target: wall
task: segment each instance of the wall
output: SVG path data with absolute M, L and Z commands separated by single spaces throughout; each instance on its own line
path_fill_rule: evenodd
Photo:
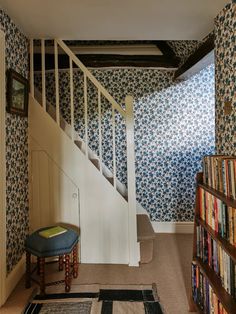
M 236 30 L 236 5 L 235 1 L 226 6 L 215 19 L 215 29 L 216 37 L 215 46 L 216 44 L 215 53 L 216 75 L 216 149 L 219 154 L 231 154 L 235 155 L 236 151 Z M 227 115 L 224 114 L 224 102 L 232 102 L 232 110 L 231 114 Z
M 137 194 L 137 199 L 150 214 L 152 220 L 161 221 L 191 221 L 193 217 L 196 172 L 201 169 L 201 160 L 203 155 L 214 153 L 214 66 L 210 66 L 185 82 L 173 82 L 173 72 L 164 70 L 131 68 L 97 69 L 92 70 L 93 74 L 120 104 L 124 105 L 124 99 L 127 94 L 132 94 L 135 99 L 134 109 L 135 115 L 135 139 Z M 96 90 L 89 85 L 88 100 L 89 110 L 89 145 L 94 151 L 98 152 L 98 142 L 97 101 Z M 103 144 L 103 160 L 108 167 L 112 168 L 111 126 L 110 121 L 111 113 L 103 99 L 102 104 L 103 111 L 102 131 L 104 137 Z M 84 136 L 83 113 L 83 94 L 81 73 L 75 70 L 74 77 L 75 101 L 76 114 L 75 119 L 75 126 L 82 137 Z M 126 184 L 126 175 L 125 140 L 122 132 L 123 128 L 121 121 L 117 116 L 118 125 L 116 134 L 117 152 L 117 164 L 118 178 Z M 60 106 L 63 115 L 70 124 L 70 110 L 68 106 L 70 102 L 70 97 L 66 87 L 69 79 L 68 71 L 61 71 L 60 76 L 60 84 L 62 88 Z M 52 104 L 55 103 L 54 94 L 54 74 L 50 72 L 47 76 L 47 94 Z M 36 82 L 40 89 L 40 75 L 36 75 Z
M 27 133 L 28 123 L 27 118 L 22 117 L 12 114 L 6 113 L 6 184 L 7 200 L 6 198 L 7 240 L 7 273 L 10 273 L 11 271 L 20 259 L 24 250 L 24 241 L 28 231 L 28 131 Z M 6 68 L 8 69 L 12 68 L 27 78 L 28 76 L 28 40 L 20 31 L 9 17 L 0 8 L 0 28 L 4 31 L 6 40 Z

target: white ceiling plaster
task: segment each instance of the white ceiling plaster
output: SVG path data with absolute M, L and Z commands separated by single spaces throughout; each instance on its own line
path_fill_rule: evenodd
M 29 36 L 35 38 L 52 38 L 90 40 L 174 40 L 201 39 L 213 29 L 214 22 L 214 18 L 229 0 L 123 0 L 0 0 L 0 5 L 11 17 L 20 28 Z

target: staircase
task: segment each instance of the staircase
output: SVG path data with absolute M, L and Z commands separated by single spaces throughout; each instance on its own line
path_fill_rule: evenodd
M 133 100 L 131 96 L 127 96 L 125 102 L 125 110 L 121 107 L 79 60 L 62 40 L 54 40 L 55 90 L 56 107 L 50 104 L 46 97 L 45 60 L 45 41 L 41 39 L 42 89 L 42 94 L 34 87 L 34 51 L 33 40 L 31 40 L 30 50 L 31 54 L 30 96 L 29 119 L 29 134 L 34 147 L 38 144 L 36 150 L 45 152 L 53 160 L 78 188 L 79 192 L 80 223 L 81 233 L 81 262 L 88 263 L 111 263 L 128 264 L 136 267 L 140 262 L 149 262 L 152 258 L 154 233 L 147 215 L 138 215 L 138 231 L 137 228 L 137 206 L 135 186 L 134 128 L 133 107 Z M 67 123 L 61 114 L 60 109 L 58 54 L 59 49 L 69 57 L 70 89 L 70 102 L 71 124 Z M 105 98 L 112 110 L 112 144 L 113 166 L 111 171 L 102 161 L 101 100 L 101 96 Z M 88 144 L 88 84 L 92 84 L 97 89 L 99 132 L 99 154 L 93 153 Z M 116 162 L 116 123 L 115 114 L 125 121 L 126 128 L 127 176 L 127 187 L 117 179 Z M 84 119 L 85 123 L 84 138 L 80 137 L 73 126 L 75 121 L 73 71 L 75 65 L 83 72 L 84 84 L 83 90 L 84 108 Z M 140 255 L 140 245 L 142 250 Z

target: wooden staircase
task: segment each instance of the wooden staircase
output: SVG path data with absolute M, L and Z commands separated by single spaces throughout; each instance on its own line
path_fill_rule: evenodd
M 127 263 L 131 266 L 137 266 L 139 262 L 144 263 L 151 262 L 153 255 L 153 244 L 155 236 L 148 215 L 137 215 L 137 207 L 135 186 L 134 141 L 133 101 L 131 96 L 126 97 L 126 109 L 122 108 L 102 86 L 66 45 L 60 40 L 54 40 L 55 66 L 56 106 L 49 104 L 46 98 L 45 61 L 45 42 L 41 39 L 42 53 L 42 93 L 38 93 L 34 85 L 33 54 L 33 40 L 31 40 L 31 106 L 36 106 L 30 110 L 30 133 L 34 139 L 47 154 L 54 160 L 79 188 L 82 200 L 80 205 L 82 246 L 88 246 L 83 248 L 82 259 L 86 262 L 119 263 L 119 258 L 113 251 L 113 255 L 109 258 L 109 245 L 116 245 L 119 235 L 115 236 L 116 232 L 122 231 L 127 238 L 122 255 L 121 263 L 125 263 L 126 257 L 125 253 L 128 249 Z M 101 96 L 105 97 L 112 107 L 113 149 L 113 171 L 109 170 L 103 163 L 101 154 L 102 132 L 99 128 L 99 155 L 95 154 L 88 145 L 88 119 L 87 86 L 89 81 L 98 89 L 98 112 L 101 112 Z M 71 125 L 66 122 L 61 114 L 59 103 L 58 46 L 69 58 L 70 87 Z M 127 160 L 127 189 L 117 178 L 116 167 L 115 126 L 115 110 L 126 122 Z M 74 128 L 73 63 L 84 73 L 84 102 L 85 138 L 81 139 Z M 97 229 L 97 237 L 89 234 L 87 229 L 91 225 L 90 218 L 95 224 L 97 214 L 99 216 L 100 224 Z M 104 239 L 103 248 L 104 254 L 99 254 L 99 259 L 91 254 L 93 245 L 100 246 L 102 237 Z M 96 194 L 95 182 L 99 182 L 100 202 L 104 200 L 104 207 L 101 202 L 98 207 L 102 210 L 95 209 L 96 199 L 91 200 Z M 68 154 L 68 150 L 72 150 L 70 158 L 73 165 L 73 170 L 64 156 Z M 115 215 L 109 210 L 109 206 L 118 211 L 122 210 L 122 214 Z M 48 139 L 46 130 L 41 134 L 40 130 L 44 125 L 48 125 Z M 75 167 L 77 157 L 80 166 L 84 165 L 79 172 Z M 56 146 L 52 143 L 53 137 L 61 137 Z M 89 186 L 93 187 L 93 196 L 88 194 Z M 50 121 L 45 114 L 51 117 L 55 124 L 51 125 Z M 36 99 L 42 109 L 37 109 L 37 104 L 33 104 Z M 96 168 L 96 180 L 93 180 L 93 174 Z M 116 215 L 120 220 L 111 222 Z M 54 129 L 52 137 L 50 133 L 50 128 Z M 102 184 L 102 179 L 110 184 Z M 101 193 L 105 193 L 103 198 L 101 200 Z M 127 216 L 125 217 L 125 208 L 127 208 Z M 109 243 L 113 240 L 115 244 Z M 114 227 L 114 234 L 111 233 Z M 76 150 L 80 151 L 79 155 Z

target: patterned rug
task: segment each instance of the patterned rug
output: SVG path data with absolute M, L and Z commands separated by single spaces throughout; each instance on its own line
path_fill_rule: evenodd
M 116 288 L 109 286 L 107 288 L 103 286 L 95 291 L 94 287 L 88 292 L 84 291 L 80 292 L 62 293 L 49 293 L 44 296 L 35 295 L 25 309 L 24 314 L 71 314 L 148 314 L 164 314 L 157 295 L 156 285 L 154 283 L 153 285 L 140 288 L 140 286 L 135 286 L 131 288 L 126 286 L 122 287 L 120 286 Z

